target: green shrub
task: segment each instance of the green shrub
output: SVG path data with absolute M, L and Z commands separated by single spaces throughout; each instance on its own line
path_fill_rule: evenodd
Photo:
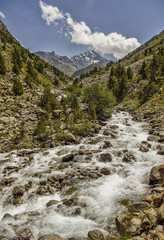
M 86 120 L 83 124 L 77 125 L 72 126 L 70 129 L 70 130 L 74 135 L 79 136 L 84 136 L 88 135 L 91 130 L 91 126 L 88 120 Z
M 112 93 L 108 89 L 103 86 L 97 83 L 90 86 L 87 86 L 84 90 L 84 102 L 88 104 L 88 113 L 92 114 L 91 115 L 91 117 L 93 117 L 93 113 L 90 108 L 90 105 L 94 106 L 96 113 L 97 118 L 102 119 L 106 118 L 108 116 L 107 112 L 110 113 L 112 112 L 114 104 L 115 104 L 115 98 Z M 95 116 L 95 113 L 94 114 Z
M 54 110 L 59 108 L 59 103 L 56 98 L 56 95 L 52 93 L 49 86 L 46 86 L 44 89 L 43 95 L 41 96 L 39 104 L 40 107 L 50 113 L 51 112 Z
M 51 134 L 51 130 L 48 125 L 48 123 L 45 117 L 43 115 L 38 121 L 36 126 L 34 130 L 34 135 L 37 136 L 38 140 L 43 141 L 45 141 L 50 134 Z
M 19 95 L 19 96 L 23 94 L 23 86 L 20 80 L 19 79 L 15 79 L 14 81 L 13 88 L 12 89 L 15 95 Z
M 64 142 L 62 141 L 67 142 L 74 142 L 75 140 L 72 134 L 68 133 L 65 133 L 59 132 L 55 135 L 57 141 L 60 142 Z

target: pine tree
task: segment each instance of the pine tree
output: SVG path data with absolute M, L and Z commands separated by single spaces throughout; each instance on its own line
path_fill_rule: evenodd
M 23 86 L 20 80 L 19 79 L 15 79 L 14 81 L 13 88 L 12 89 L 15 95 L 19 95 L 19 96 L 23 94 Z
M 132 79 L 133 77 L 133 72 L 131 68 L 132 67 L 128 67 L 127 71 L 127 75 L 128 79 Z
M 0 74 L 5 75 L 6 73 L 5 59 L 4 58 L 1 53 L 0 51 Z
M 146 79 L 147 77 L 147 68 L 146 70 L 147 66 L 146 61 L 144 60 L 140 69 L 138 73 L 141 75 L 143 79 Z

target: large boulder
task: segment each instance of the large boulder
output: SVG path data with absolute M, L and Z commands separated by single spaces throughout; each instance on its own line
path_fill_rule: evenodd
M 92 230 L 88 232 L 88 238 L 94 240 L 104 240 L 104 236 L 102 232 L 98 230 Z
M 38 240 L 63 240 L 63 238 L 56 234 L 47 234 L 49 235 L 45 235 L 39 238 Z
M 150 175 L 149 181 L 150 185 L 161 183 L 164 179 L 164 164 L 161 164 L 163 165 L 153 167 L 151 170 Z

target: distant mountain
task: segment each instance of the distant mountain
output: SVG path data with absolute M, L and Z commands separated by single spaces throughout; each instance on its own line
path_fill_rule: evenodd
M 88 68 L 91 65 L 96 64 L 100 65 L 101 64 L 105 66 L 105 65 L 110 61 L 102 57 L 97 53 L 94 51 L 89 51 L 82 54 L 76 55 L 71 58 L 69 58 L 65 56 L 60 56 L 53 52 L 49 52 L 39 51 L 40 52 L 35 52 L 36 55 L 40 57 L 51 65 L 56 67 L 60 70 L 67 74 L 73 74 L 73 73 L 82 69 Z M 75 75 L 78 76 L 78 73 Z
M 85 53 L 73 56 L 71 59 L 78 67 L 78 69 L 86 68 L 87 67 L 92 64 L 100 64 L 105 65 L 110 61 L 102 57 L 97 53 L 94 51 L 87 51 L 89 52 L 85 52 Z

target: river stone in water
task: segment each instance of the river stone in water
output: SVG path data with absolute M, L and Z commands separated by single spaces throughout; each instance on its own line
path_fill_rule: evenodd
M 15 199 L 16 198 L 23 196 L 23 195 L 25 191 L 23 187 L 21 186 L 16 186 L 16 188 L 15 186 L 12 192 L 12 193 Z
M 153 167 L 150 173 L 150 183 L 151 185 L 155 184 L 160 183 L 164 180 L 164 164 L 162 165 Z
M 88 232 L 88 238 L 94 240 L 103 240 L 104 238 L 104 236 L 102 232 L 98 230 L 92 230 Z
M 67 155 L 63 157 L 62 158 L 63 163 L 64 162 L 68 162 L 73 160 L 74 159 L 74 155 L 72 153 Z
M 112 160 L 112 155 L 109 153 L 102 153 L 100 156 L 99 161 L 104 162 L 111 162 Z
M 110 169 L 105 167 L 101 169 L 100 172 L 101 174 L 106 175 L 110 175 L 111 173 Z
M 48 234 L 50 235 L 46 235 L 39 238 L 38 240 L 63 240 L 63 238 L 56 234 Z

